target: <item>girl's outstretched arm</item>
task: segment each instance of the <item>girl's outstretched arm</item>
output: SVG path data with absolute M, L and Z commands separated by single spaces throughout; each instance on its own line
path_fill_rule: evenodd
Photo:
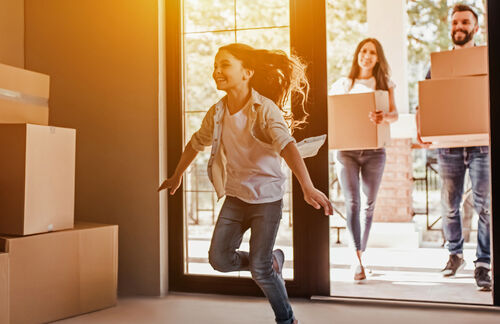
M 333 215 L 333 206 L 325 194 L 315 188 L 311 180 L 304 162 L 294 142 L 289 142 L 281 152 L 281 156 L 282 156 L 293 173 L 297 178 L 303 191 L 305 201 L 316 209 L 323 207 L 325 215 Z
M 169 194 L 173 195 L 179 187 L 182 181 L 183 173 L 189 166 L 196 157 L 198 153 L 192 146 L 190 141 L 186 146 L 177 165 L 173 175 L 169 178 L 164 181 L 158 189 L 158 191 L 165 189 L 170 189 Z

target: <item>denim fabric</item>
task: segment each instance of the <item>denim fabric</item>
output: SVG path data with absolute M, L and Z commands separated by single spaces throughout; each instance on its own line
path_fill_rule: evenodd
M 446 246 L 451 254 L 458 254 L 463 253 L 463 248 L 462 221 L 460 213 L 460 206 L 462 199 L 466 169 L 468 168 L 471 181 L 474 207 L 479 216 L 476 258 L 476 262 L 490 263 L 490 199 L 489 154 L 488 146 L 468 147 L 438 149 L 438 159 L 439 171 L 442 182 L 441 198 L 443 210 L 443 230 L 446 241 Z
M 356 250 L 365 251 L 373 218 L 376 198 L 380 185 L 385 165 L 386 153 L 384 148 L 379 149 L 365 150 L 337 151 L 337 173 L 339 177 L 341 188 L 345 198 L 347 225 L 349 231 Z M 363 222 L 361 226 L 360 213 L 361 204 L 360 193 L 360 174 L 361 176 L 361 190 L 364 196 L 366 204 L 363 209 L 364 213 Z
M 272 266 L 272 253 L 282 214 L 282 200 L 269 203 L 255 204 L 250 204 L 232 196 L 226 196 L 215 227 L 209 252 L 209 261 L 214 269 L 223 272 L 250 270 L 253 279 L 265 294 L 268 299 L 275 314 L 276 322 L 280 324 L 286 324 L 293 323 L 294 317 L 285 287 Z M 243 235 L 249 228 L 251 229 L 250 252 L 238 251 Z

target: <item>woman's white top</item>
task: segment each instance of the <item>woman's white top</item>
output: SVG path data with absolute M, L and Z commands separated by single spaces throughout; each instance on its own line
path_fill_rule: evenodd
M 374 76 L 368 79 L 355 79 L 352 89 L 350 89 L 352 81 L 351 79 L 346 77 L 342 77 L 335 82 L 330 88 L 329 95 L 336 95 L 352 93 L 360 93 L 371 92 L 376 89 L 376 80 Z M 393 81 L 389 79 L 388 84 L 388 88 L 395 88 L 395 85 Z

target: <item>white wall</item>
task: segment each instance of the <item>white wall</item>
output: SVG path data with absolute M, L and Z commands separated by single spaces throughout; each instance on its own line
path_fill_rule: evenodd
M 400 113 L 409 113 L 407 65 L 407 23 L 406 0 L 367 0 L 368 35 L 377 39 L 381 42 L 386 56 L 392 72 L 392 79 L 396 85 L 395 91 L 397 108 Z

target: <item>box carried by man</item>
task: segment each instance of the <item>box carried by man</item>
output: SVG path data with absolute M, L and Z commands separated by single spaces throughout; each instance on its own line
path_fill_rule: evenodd
M 487 75 L 482 76 L 453 78 L 423 81 L 419 82 L 420 118 L 420 133 L 423 141 L 434 142 L 456 143 L 460 146 L 465 146 L 469 143 L 473 146 L 489 144 L 489 80 Z
M 431 80 L 419 81 L 419 92 L 420 136 L 424 142 L 432 142 L 434 147 L 452 147 L 485 146 L 489 145 L 489 84 L 487 46 L 480 46 L 472 48 L 440 52 L 431 54 Z
M 488 60 L 488 46 L 477 46 L 470 48 L 466 48 L 458 50 L 453 50 L 431 53 L 431 78 L 434 79 L 459 77 L 466 76 L 485 75 L 489 73 Z

